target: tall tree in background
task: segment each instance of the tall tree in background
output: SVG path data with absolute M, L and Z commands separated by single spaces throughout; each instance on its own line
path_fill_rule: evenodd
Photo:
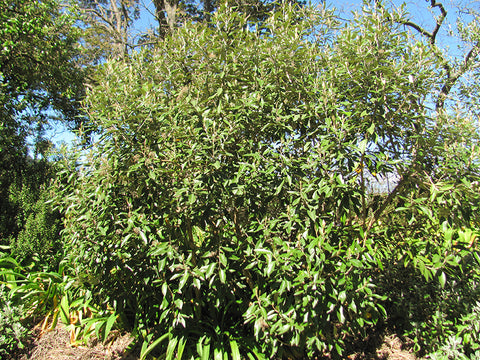
M 164 38 L 166 32 L 172 30 L 188 18 L 193 20 L 209 22 L 213 13 L 222 5 L 230 8 L 234 8 L 238 12 L 246 14 L 249 20 L 256 23 L 265 21 L 272 12 L 279 8 L 281 1 L 263 0 L 233 0 L 229 1 L 221 0 L 202 0 L 198 1 L 192 0 L 153 0 L 155 8 L 155 15 L 158 22 L 159 37 Z M 287 2 L 304 6 L 306 2 L 302 0 L 293 0 Z
M 138 44 L 133 35 L 133 22 L 139 18 L 140 12 L 139 4 L 138 0 L 80 0 L 78 5 L 85 27 L 83 34 L 83 44 L 87 55 L 84 60 L 87 63 L 97 63 L 106 58 L 125 59 L 129 53 Z
M 41 167 L 32 166 L 36 159 L 29 158 L 28 142 L 33 140 L 33 150 L 35 157 L 45 154 L 49 146 L 48 140 L 44 138 L 45 130 L 58 119 L 73 126 L 78 125 L 82 118 L 79 103 L 84 94 L 83 77 L 85 70 L 78 66 L 78 35 L 73 25 L 74 19 L 61 9 L 55 0 L 42 1 L 0 0 L 0 97 L 0 239 L 4 240 L 11 236 L 15 236 L 23 222 L 15 217 L 19 214 L 16 202 L 12 200 L 12 192 L 15 187 L 20 193 L 24 187 L 32 185 L 38 191 L 39 187 L 29 182 L 27 174 L 35 178 L 32 172 L 40 171 L 38 179 L 44 183 Z M 36 202 L 34 194 L 31 201 Z
M 69 14 L 62 12 L 55 1 L 9 1 L 1 0 L 0 5 L 0 33 L 2 40 L 2 46 L 0 50 L 0 99 L 2 106 L 2 115 L 3 126 L 7 126 L 6 121 L 19 121 L 18 127 L 26 129 L 24 125 L 37 126 L 52 117 L 52 110 L 61 113 L 61 117 L 67 121 L 75 121 L 80 113 L 79 106 L 79 101 L 83 96 L 83 71 L 77 66 L 77 62 L 79 53 L 77 44 L 78 34 L 72 26 L 74 21 Z
M 400 22 L 413 31 L 413 35 L 417 36 L 430 45 L 433 52 L 441 65 L 440 82 L 440 89 L 437 96 L 433 100 L 435 104 L 435 110 L 442 113 L 446 108 L 446 102 L 456 95 L 462 94 L 464 100 L 472 96 L 472 83 L 466 80 L 478 75 L 478 71 L 480 67 L 480 40 L 478 28 L 480 19 L 480 13 L 472 7 L 468 8 L 451 8 L 452 12 L 443 1 L 427 0 L 433 15 L 431 24 L 424 25 L 412 19 L 405 19 Z M 457 50 L 452 57 L 452 52 L 445 49 L 439 43 L 440 32 L 447 30 L 454 36 L 457 43 Z M 448 21 L 457 18 L 455 26 L 449 26 Z M 472 104 L 472 102 L 467 101 L 466 103 Z
M 140 18 L 141 13 L 148 10 L 137 0 L 80 0 L 74 5 L 80 13 L 83 24 L 82 45 L 84 49 L 84 56 L 83 60 L 85 64 L 97 64 L 107 59 L 127 59 L 133 50 L 149 44 L 153 44 L 160 39 L 164 39 L 166 35 L 189 20 L 208 22 L 213 14 L 223 2 L 216 0 L 204 0 L 200 1 L 188 0 L 153 0 L 154 10 L 154 16 L 157 22 L 156 29 L 145 29 L 139 30 L 136 23 Z M 270 14 L 279 6 L 280 2 L 268 0 L 235 0 L 225 3 L 226 7 L 233 8 L 237 11 L 246 14 L 250 22 L 257 23 L 265 21 Z M 306 1 L 296 0 L 291 2 L 303 6 Z

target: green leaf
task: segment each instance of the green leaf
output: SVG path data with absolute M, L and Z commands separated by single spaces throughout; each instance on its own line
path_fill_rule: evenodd
M 206 344 L 202 346 L 201 357 L 202 360 L 210 360 L 210 344 Z
M 143 241 L 146 246 L 148 243 L 148 239 L 144 232 L 140 230 L 139 233 L 140 237 Z
M 221 283 L 225 284 L 226 282 L 226 273 L 225 269 L 219 269 L 219 278 Z
M 274 196 L 278 196 L 282 190 L 283 186 L 284 186 L 285 180 L 282 180 L 278 187 L 277 187 L 275 192 L 274 195 Z
M 346 317 L 345 319 L 344 310 L 343 306 L 340 306 L 339 310 L 337 312 L 337 317 L 340 323 L 345 323 Z
M 177 348 L 178 338 L 176 337 L 172 337 L 169 342 L 168 345 L 165 359 L 167 360 L 171 360 L 174 358 L 175 352 L 176 346 Z
M 335 342 L 335 346 L 337 353 L 341 356 L 343 352 L 343 348 L 341 346 L 338 342 Z
M 270 253 L 267 257 L 267 261 L 266 276 L 269 277 L 275 268 L 275 261 L 273 261 L 272 256 Z
M 215 270 L 216 265 L 215 263 L 211 263 L 207 268 L 205 275 L 205 279 L 209 279 L 213 274 Z
M 442 271 L 439 277 L 440 284 L 442 288 L 444 288 L 446 283 L 446 274 Z
M 140 360 L 145 360 L 149 353 L 153 351 L 157 346 L 169 337 L 169 333 L 167 333 L 158 338 L 147 347 L 144 350 L 143 347 L 140 356 Z
M 374 133 L 375 129 L 375 123 L 372 123 L 370 127 L 368 128 L 367 132 L 371 135 Z
M 237 342 L 234 340 L 230 340 L 230 346 L 231 350 L 232 360 L 241 360 L 240 352 L 238 346 Z
M 214 351 L 214 360 L 223 360 L 223 353 L 222 349 L 216 348 L 215 346 Z
M 181 360 L 182 358 L 186 343 L 187 342 L 185 338 L 183 336 L 179 341 L 177 350 L 177 354 L 176 359 Z
M 103 342 L 106 342 L 108 336 L 116 320 L 116 314 L 111 314 L 113 315 L 110 315 L 106 323 L 103 339 Z
M 315 210 L 312 210 L 308 209 L 307 212 L 308 215 L 312 221 L 316 221 L 317 215 Z
M 181 279 L 178 287 L 179 290 L 183 289 L 183 288 L 185 285 L 189 277 L 189 274 L 186 269 L 184 273 L 184 274 Z
M 433 214 L 431 210 L 431 209 L 424 205 L 420 205 L 418 206 L 421 211 L 426 215 L 430 218 L 429 219 L 433 220 Z
M 266 359 L 266 357 L 257 347 L 253 347 L 251 350 L 255 356 L 257 360 L 262 360 Z M 250 355 L 250 353 L 247 354 Z
M 362 154 L 364 154 L 365 153 L 368 141 L 369 140 L 365 139 L 363 140 L 362 140 L 358 146 L 359 149 Z
M 69 309 L 70 311 L 68 297 L 67 295 L 64 295 L 61 300 L 60 305 L 60 316 L 62 321 L 65 325 L 69 325 L 70 323 L 70 314 Z
M 224 266 L 225 268 L 228 264 L 227 259 L 224 253 L 222 252 L 219 253 L 219 258 L 220 264 Z

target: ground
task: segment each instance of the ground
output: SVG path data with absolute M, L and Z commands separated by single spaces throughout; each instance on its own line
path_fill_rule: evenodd
M 13 358 L 17 360 L 113 360 L 136 360 L 140 358 L 134 355 L 128 354 L 126 350 L 133 339 L 129 334 L 124 334 L 114 331 L 104 345 L 103 342 L 94 340 L 89 342 L 88 346 L 72 346 L 70 343 L 70 334 L 64 325 L 60 324 L 54 330 L 46 332 L 42 332 L 37 328 L 34 329 L 34 335 L 32 341 L 29 345 L 24 353 Z
M 54 330 L 43 333 L 37 329 L 33 330 L 35 335 L 29 347 L 23 354 L 13 357 L 13 359 L 20 360 L 128 360 L 138 360 L 140 356 L 133 354 L 129 354 L 127 349 L 133 338 L 128 334 L 122 334 L 118 332 L 114 332 L 104 345 L 101 341 L 91 341 L 88 346 L 72 346 L 70 343 L 70 335 L 67 329 L 62 325 L 58 325 Z M 417 359 L 411 350 L 411 343 L 401 340 L 395 335 L 384 336 L 373 352 L 368 352 L 360 351 L 347 357 L 350 360 L 413 360 Z

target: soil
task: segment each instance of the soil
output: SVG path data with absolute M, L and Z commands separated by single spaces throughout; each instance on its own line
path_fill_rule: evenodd
M 22 352 L 11 357 L 11 359 L 20 360 L 101 360 L 138 360 L 139 356 L 130 353 L 129 347 L 133 340 L 133 337 L 127 333 L 123 334 L 117 331 L 113 331 L 105 343 L 96 339 L 90 340 L 88 344 L 84 344 L 73 346 L 70 341 L 70 333 L 64 325 L 58 324 L 54 330 L 43 332 L 36 328 L 33 331 L 33 336 L 31 341 Z
M 72 346 L 70 342 L 70 333 L 63 325 L 59 324 L 54 330 L 46 332 L 42 332 L 38 329 L 34 329 L 34 335 L 31 342 L 24 350 L 22 354 L 17 354 L 11 357 L 11 359 L 20 360 L 126 360 L 139 360 L 139 355 L 129 350 L 133 339 L 128 333 L 123 334 L 119 332 L 114 331 L 105 343 L 97 340 L 92 340 L 86 345 L 76 346 Z M 358 351 L 345 358 L 349 360 L 413 360 L 418 359 L 411 349 L 413 344 L 408 341 L 403 341 L 395 335 L 390 335 L 384 337 L 374 350 L 368 352 Z
M 374 352 L 375 353 L 357 353 L 349 357 L 349 359 L 360 360 L 414 360 L 418 359 L 412 351 L 413 343 L 409 341 L 402 341 L 398 336 L 394 335 L 390 335 L 385 337 L 384 337 L 382 342 Z

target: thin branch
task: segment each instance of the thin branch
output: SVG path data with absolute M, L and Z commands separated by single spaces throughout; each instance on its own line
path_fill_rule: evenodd
M 480 42 L 477 42 L 472 48 L 466 55 L 463 61 L 463 65 L 456 71 L 452 74 L 448 64 L 445 64 L 444 67 L 447 72 L 447 79 L 445 83 L 440 92 L 436 105 L 436 111 L 442 110 L 444 105 L 445 101 L 449 94 L 451 90 L 458 80 L 468 71 L 469 67 L 469 62 L 480 54 Z
M 437 3 L 436 0 L 431 0 L 431 8 L 439 7 L 441 14 L 436 20 L 436 24 L 434 29 L 431 33 L 419 25 L 415 23 L 410 21 L 406 21 L 402 22 L 403 25 L 408 26 L 412 28 L 428 38 L 431 45 L 434 45 L 436 41 L 436 37 L 447 15 L 447 12 L 444 7 L 442 3 Z
M 105 15 L 103 14 L 97 10 L 92 8 L 86 8 L 81 10 L 86 13 L 91 13 L 99 18 L 113 29 L 115 28 L 115 26 L 111 20 L 103 16 Z
M 431 7 L 433 8 L 437 7 L 439 8 L 441 13 L 440 17 L 436 20 L 436 26 L 433 32 L 432 33 L 432 38 L 433 40 L 432 45 L 433 43 L 434 45 L 437 34 L 441 27 L 447 15 L 447 12 L 444 7 L 442 3 L 437 3 L 436 0 L 431 0 Z
M 474 59 L 474 58 L 480 54 L 480 41 L 478 42 L 477 42 L 467 54 L 465 57 L 464 62 L 464 67 L 467 67 L 470 60 Z
M 404 25 L 412 28 L 428 38 L 431 39 L 433 38 L 433 33 L 431 33 L 427 31 L 423 28 L 417 24 L 410 21 L 405 21 L 400 23 Z M 431 40 L 430 39 L 430 43 L 433 44 Z
M 471 60 L 480 54 L 480 42 L 477 42 L 473 47 L 466 55 L 464 59 L 463 64 L 458 70 L 453 72 L 451 66 L 443 57 L 440 53 L 436 52 L 436 56 L 442 61 L 442 65 L 446 73 L 446 80 L 441 89 L 435 105 L 436 111 L 439 112 L 443 110 L 445 102 L 452 89 L 460 78 L 462 76 L 467 72 L 469 63 Z M 424 28 L 417 24 L 411 21 L 403 21 L 402 24 L 411 28 L 427 38 L 432 46 L 435 46 L 437 35 L 447 16 L 447 12 L 443 4 L 438 2 L 435 0 L 430 0 L 430 4 L 431 8 L 438 8 L 440 11 L 440 16 L 436 20 L 436 24 L 433 31 L 429 32 Z

